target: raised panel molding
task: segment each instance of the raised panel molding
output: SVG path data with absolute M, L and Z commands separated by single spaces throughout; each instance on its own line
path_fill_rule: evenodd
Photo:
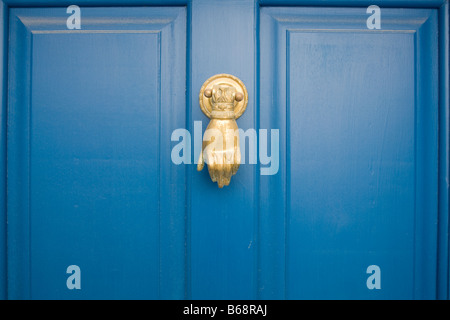
M 437 9 L 382 9 L 382 30 L 367 30 L 365 8 L 261 8 L 260 50 L 261 56 L 260 127 L 280 128 L 280 174 L 272 177 L 261 177 L 260 222 L 260 297 L 275 297 L 284 299 L 321 298 L 436 298 L 437 206 L 438 115 L 439 111 L 437 77 Z M 364 163 L 364 154 L 358 156 L 358 149 L 349 149 L 348 154 L 335 148 L 351 148 L 350 140 L 340 140 L 326 128 L 337 128 L 336 134 L 346 134 L 340 125 L 348 125 L 350 130 L 358 130 L 359 125 L 339 118 L 327 125 L 327 113 L 335 111 L 337 104 L 352 122 L 357 120 L 369 111 L 351 112 L 350 107 L 357 106 L 358 90 L 365 90 L 367 99 L 361 97 L 361 101 L 381 101 L 389 91 L 373 91 L 362 81 L 356 82 L 360 73 L 352 74 L 367 64 L 367 76 L 370 81 L 370 70 L 379 79 L 377 65 L 388 66 L 389 62 L 370 53 L 384 51 L 373 45 L 383 46 L 382 38 L 396 44 L 392 37 L 400 37 L 396 51 L 388 51 L 386 59 L 397 59 L 402 45 L 411 50 L 406 52 L 409 68 L 392 71 L 402 89 L 400 76 L 405 70 L 409 76 L 404 98 L 398 95 L 392 96 L 404 102 L 410 101 L 411 131 L 407 134 L 414 143 L 412 156 L 414 167 L 407 170 L 416 185 L 410 191 L 415 199 L 411 204 L 414 215 L 403 222 L 409 224 L 402 239 L 404 246 L 413 251 L 403 259 L 410 264 L 399 267 L 399 274 L 409 268 L 412 280 L 406 272 L 402 290 L 367 291 L 364 281 L 364 271 L 360 275 L 355 268 L 353 280 L 345 273 L 365 260 L 356 256 L 354 264 L 344 262 L 355 254 L 344 250 L 358 250 L 357 242 L 362 240 L 369 258 L 385 245 L 370 244 L 370 240 L 352 226 L 357 220 L 358 210 L 347 207 L 351 202 L 342 203 L 344 212 L 337 214 L 336 219 L 344 219 L 341 231 L 329 229 L 337 222 L 323 220 L 330 212 L 319 206 L 330 201 L 351 201 L 335 189 L 346 187 L 351 195 L 353 186 L 348 184 L 349 174 L 362 178 L 365 168 L 347 167 L 348 155 Z M 305 173 L 317 170 L 316 179 L 326 177 L 322 150 L 328 147 L 343 159 L 330 159 L 328 165 L 332 175 L 347 174 L 341 185 L 334 185 L 332 180 L 328 181 L 334 189 L 326 187 L 315 190 L 320 185 L 314 180 L 306 180 Z M 303 87 L 292 87 L 292 82 L 314 84 L 317 77 L 328 82 L 326 72 L 333 74 L 336 86 L 354 80 L 354 89 L 343 86 L 344 92 L 320 94 L 320 90 L 333 90 L 332 83 L 311 87 L 308 92 L 314 95 L 314 100 L 303 100 L 299 94 Z M 343 242 L 340 247 L 344 251 L 334 250 L 331 242 L 329 260 L 319 252 L 328 246 L 324 242 L 328 238 Z M 300 169 L 298 159 L 306 162 L 305 153 L 316 149 L 316 161 Z M 378 171 L 372 171 L 377 178 L 377 189 L 381 187 L 379 179 L 390 179 L 379 175 L 387 171 L 386 162 L 381 162 Z M 347 66 L 355 65 L 355 70 L 343 69 L 340 79 L 335 71 L 341 58 Z M 373 209 L 382 214 L 395 209 L 394 203 L 382 210 L 389 196 L 385 194 L 381 207 Z M 323 100 L 322 111 L 311 109 L 305 114 L 308 104 Z M 345 45 L 359 48 L 348 52 L 349 57 L 356 57 L 351 62 L 344 56 Z M 327 261 L 333 261 L 333 255 L 339 256 L 338 262 L 343 264 L 326 267 Z M 306 195 L 308 183 L 312 183 L 316 198 Z M 308 74 L 316 64 L 321 66 L 320 75 Z M 320 286 L 312 286 L 314 277 L 322 278 Z M 319 201 L 308 211 L 299 207 Z M 302 69 L 298 63 L 306 58 L 310 62 Z M 322 233 L 324 240 L 315 240 L 314 232 Z M 392 173 L 392 179 L 401 179 L 396 168 Z M 355 131 L 354 143 L 358 141 L 358 135 L 365 136 L 363 132 Z M 394 236 L 398 231 L 386 229 L 386 235 Z M 301 43 L 306 50 L 292 52 Z M 363 200 L 355 198 L 354 206 L 364 204 Z M 337 287 L 341 281 L 348 282 L 340 291 Z M 386 153 L 385 146 L 380 146 L 380 156 Z M 384 224 L 380 221 L 373 220 L 379 228 Z M 338 100 L 327 100 L 333 93 Z M 384 143 L 386 137 L 379 136 L 379 141 Z M 334 202 L 333 208 L 337 209 L 340 203 Z M 361 281 L 361 288 L 352 285 Z M 312 40 L 320 39 L 314 47 Z M 367 47 L 367 61 L 363 56 Z M 382 233 L 374 233 L 374 237 L 380 237 Z M 352 136 L 342 136 L 341 139 L 348 139 Z M 393 115 L 386 114 L 386 121 Z M 353 237 L 354 243 L 346 242 Z M 311 121 L 307 129 L 302 130 L 307 124 Z M 293 224 L 293 213 L 297 222 Z M 336 145 L 325 143 L 335 141 Z M 315 261 L 312 254 L 318 254 Z M 317 271 L 311 270 L 317 264 Z M 368 107 L 360 105 L 361 110 Z
M 134 109 L 133 113 L 149 117 L 152 113 L 156 118 L 141 129 L 157 133 L 147 138 L 157 146 L 158 152 L 153 151 L 155 158 L 144 159 L 140 162 L 138 153 L 127 160 L 127 152 L 133 153 L 140 148 L 147 153 L 144 143 L 138 141 L 134 148 L 128 148 L 124 141 L 140 134 L 126 123 L 128 118 L 138 125 L 132 113 L 127 113 L 130 106 L 124 100 L 122 113 L 123 123 L 112 113 L 109 121 L 116 124 L 123 134 L 101 144 L 103 152 L 95 147 L 96 139 L 108 139 L 108 124 L 85 124 L 84 132 L 102 134 L 97 138 L 75 142 L 71 151 L 63 138 L 57 153 L 50 158 L 39 162 L 39 168 L 46 170 L 43 164 L 53 161 L 56 171 L 66 161 L 73 170 L 69 174 L 80 179 L 76 169 L 83 161 L 77 153 L 77 149 L 92 159 L 86 162 L 98 177 L 94 185 L 98 188 L 107 177 L 100 170 L 108 168 L 108 163 L 94 157 L 108 157 L 117 172 L 123 171 L 130 180 L 139 171 L 148 176 L 154 169 L 159 173 L 142 182 L 155 186 L 157 194 L 145 201 L 130 188 L 141 188 L 140 194 L 149 193 L 149 188 L 129 180 L 129 187 L 117 181 L 117 186 L 122 187 L 123 201 L 134 201 L 151 212 L 135 213 L 144 221 L 150 221 L 145 215 L 153 216 L 148 236 L 138 244 L 145 251 L 131 250 L 125 259 L 148 256 L 150 250 L 157 255 L 152 257 L 155 262 L 147 262 L 158 269 L 152 274 L 142 274 L 143 283 L 151 283 L 143 297 L 154 299 L 183 298 L 186 290 L 185 269 L 185 168 L 172 165 L 170 144 L 165 137 L 170 137 L 172 131 L 185 125 L 185 110 L 179 108 L 185 104 L 186 8 L 83 8 L 82 30 L 67 30 L 65 8 L 39 9 L 10 9 L 10 25 L 8 135 L 8 293 L 10 299 L 36 298 L 32 285 L 40 275 L 32 266 L 37 266 L 33 253 L 33 248 L 45 255 L 44 242 L 37 246 L 33 242 L 32 234 L 43 231 L 36 230 L 36 214 L 32 206 L 53 207 L 41 201 L 41 191 L 32 187 L 37 178 L 45 185 L 45 177 L 40 177 L 40 171 L 33 169 L 37 157 L 42 158 L 52 145 L 44 146 L 45 141 L 34 135 L 45 135 L 44 116 L 33 109 L 32 102 L 40 97 L 32 93 L 34 75 L 33 68 L 45 68 L 40 61 L 33 66 L 33 59 L 45 49 L 38 43 L 48 41 L 64 40 L 60 46 L 68 45 L 73 38 L 74 54 L 80 41 L 88 41 L 88 57 L 98 56 L 95 40 L 112 39 L 109 43 L 112 47 L 116 38 L 136 45 L 145 38 L 149 48 L 153 51 L 148 57 L 155 57 L 151 67 L 140 74 L 146 78 L 154 69 L 154 82 L 141 84 L 143 91 L 141 96 L 156 103 L 141 110 L 139 101 L 128 100 Z M 92 117 L 98 117 L 100 110 L 95 116 L 95 105 L 90 110 L 80 106 L 81 111 L 65 109 L 66 115 L 72 113 L 72 117 L 61 116 L 70 123 L 70 118 L 84 119 L 83 113 L 93 111 Z M 53 93 L 54 98 L 77 101 L 68 87 L 66 92 Z M 122 61 L 115 65 L 100 67 L 107 73 L 127 74 L 119 68 Z M 64 138 L 83 128 L 73 122 L 68 128 L 74 132 L 60 132 Z M 96 87 L 101 90 L 94 101 L 102 102 L 102 94 L 108 94 L 108 89 L 97 83 Z M 93 201 L 93 196 L 79 194 L 80 198 L 92 202 L 90 210 L 94 210 L 98 200 Z M 105 226 L 101 234 L 112 236 L 111 241 L 117 240 Z M 101 198 L 102 190 L 92 188 L 91 192 Z M 78 60 L 80 71 L 89 61 Z M 122 219 L 119 208 L 115 215 L 112 219 Z M 110 186 L 104 185 L 105 192 L 115 192 Z M 66 130 L 51 123 L 52 130 Z M 157 239 L 157 249 L 148 239 Z M 75 179 L 73 189 L 79 183 L 89 183 Z M 97 254 L 109 255 L 101 247 Z M 152 170 L 143 161 L 152 161 Z M 39 216 L 40 223 L 44 226 L 48 223 Z M 138 272 L 142 266 L 129 266 Z M 171 194 L 171 201 L 165 201 L 167 194 Z M 128 218 L 131 225 L 134 219 L 132 215 Z M 59 136 L 50 139 L 57 143 Z M 134 59 L 132 52 L 126 59 Z M 135 164 L 127 168 L 127 161 Z M 136 298 L 144 292 L 136 291 Z M 33 121 L 39 121 L 33 129 Z M 131 245 L 124 239 L 123 245 Z M 83 219 L 92 219 L 86 214 Z M 136 235 L 132 241 L 139 241 Z M 96 297 L 94 289 L 91 298 Z M 101 117 L 109 117 L 107 112 Z M 97 250 L 93 242 L 92 250 Z

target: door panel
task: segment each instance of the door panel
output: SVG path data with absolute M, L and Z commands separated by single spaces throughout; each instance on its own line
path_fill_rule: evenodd
M 192 0 L 184 7 L 106 7 L 82 7 L 81 30 L 67 30 L 67 8 L 34 8 L 9 8 L 7 167 L 8 298 L 43 299 L 387 299 L 436 298 L 438 219 L 438 10 L 382 8 L 382 30 L 368 30 L 366 7 L 263 7 L 261 1 Z M 198 142 L 209 121 L 198 107 L 198 93 L 204 81 L 217 73 L 231 73 L 243 81 L 250 97 L 246 112 L 236 121 L 241 129 L 279 130 L 279 170 L 273 175 L 261 175 L 262 164 L 248 164 L 250 149 L 256 145 L 260 162 L 261 138 L 241 137 L 244 142 L 243 163 L 229 186 L 219 189 L 205 169 L 198 173 L 195 164 L 200 151 Z M 191 163 L 175 165 L 171 159 L 173 130 L 187 128 L 191 136 Z M 70 288 L 71 265 L 79 266 L 81 290 Z M 381 288 L 370 288 L 373 266 L 379 267 Z M 267 149 L 274 143 L 269 135 Z
M 8 141 L 9 244 L 9 293 L 11 298 L 107 298 L 184 298 L 185 246 L 185 217 L 184 168 L 174 166 L 170 160 L 170 136 L 173 130 L 185 125 L 185 100 L 185 42 L 186 15 L 185 8 L 83 8 L 82 30 L 67 30 L 65 9 L 12 9 L 10 17 L 11 36 Z M 81 271 L 81 290 L 68 290 L 66 269 L 71 265 L 77 265 Z
M 278 296 L 292 299 L 381 298 L 386 299 L 435 298 L 437 201 L 437 13 L 432 10 L 383 9 L 383 28 L 379 31 L 367 29 L 365 9 L 348 8 L 264 8 L 261 12 L 261 72 L 261 127 L 279 127 L 281 132 L 281 159 L 285 159 L 279 176 L 261 177 L 261 197 L 271 194 L 274 198 L 261 200 L 261 288 L 264 297 Z M 377 265 L 381 272 L 381 289 L 369 289 L 366 282 L 369 276 L 367 267 Z

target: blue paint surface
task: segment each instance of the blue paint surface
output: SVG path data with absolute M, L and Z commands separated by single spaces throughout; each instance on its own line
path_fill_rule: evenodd
M 7 88 L 7 45 L 7 22 L 8 8 L 0 0 L 0 68 L 1 72 L 0 85 L 0 89 L 2 97 L 0 109 L 0 182 L 1 180 L 0 189 L 0 271 L 0 299 L 7 299 L 7 294 L 6 286 L 7 280 L 7 248 L 6 205 L 6 116 L 7 110 L 6 106 Z
M 257 222 L 256 209 L 256 167 L 247 163 L 241 166 L 228 187 L 220 189 L 212 182 L 207 171 L 197 172 L 195 166 L 191 166 L 192 177 L 188 187 L 191 191 L 190 226 L 190 241 L 189 246 L 191 286 L 189 295 L 193 299 L 256 299 L 257 273 L 256 265 L 257 253 L 255 227 Z M 253 39 L 255 26 L 252 18 L 255 10 L 253 1 L 245 1 L 233 2 L 234 9 L 230 11 L 228 2 L 206 0 L 193 2 L 192 7 L 191 70 L 192 74 L 191 117 L 193 121 L 203 121 L 203 131 L 209 121 L 203 114 L 198 106 L 198 93 L 204 81 L 215 74 L 228 73 L 236 76 L 244 82 L 249 94 L 249 102 L 245 113 L 237 121 L 239 127 L 245 130 L 255 127 L 255 82 L 254 77 L 255 69 L 254 62 L 255 52 Z M 192 156 L 197 159 L 198 154 Z
M 11 10 L 11 31 L 13 42 L 11 47 L 10 90 L 9 162 L 14 163 L 9 169 L 14 179 L 9 183 L 10 223 L 10 297 L 42 299 L 104 298 L 151 299 L 184 297 L 185 260 L 184 237 L 184 168 L 173 165 L 170 160 L 170 131 L 184 126 L 184 112 L 177 113 L 177 106 L 185 103 L 185 8 L 180 8 L 145 9 L 83 9 L 82 31 L 65 30 L 65 15 L 61 15 L 61 9 Z M 79 265 L 82 275 L 82 290 L 69 290 L 66 286 L 66 268 L 70 265 Z M 64 24 L 50 23 L 54 18 Z
M 421 298 L 434 299 L 436 294 L 437 176 L 437 64 L 437 12 L 432 10 L 407 10 L 383 9 L 382 30 L 366 29 L 363 9 L 263 8 L 261 20 L 261 71 L 261 126 L 279 126 L 282 133 L 282 175 L 261 178 L 261 290 L 263 296 L 293 299 L 404 299 Z M 378 265 L 381 271 L 381 289 L 370 289 L 366 286 L 367 266 Z
M 166 5 L 188 5 L 184 7 L 130 7 L 161 4 L 157 1 L 135 0 L 120 8 L 101 8 L 105 5 L 125 5 L 121 0 L 82 2 L 82 30 L 66 30 L 66 7 L 51 8 L 55 1 L 9 0 L 12 7 L 42 6 L 49 8 L 3 8 L 2 15 L 9 14 L 9 52 L 9 74 L 4 79 L 3 113 L 8 102 L 8 124 L 2 112 L 2 139 L 7 140 L 8 190 L 8 258 L 0 268 L 0 284 L 7 282 L 0 296 L 12 299 L 342 299 L 431 299 L 448 297 L 448 207 L 448 136 L 448 31 L 448 9 L 406 9 L 386 7 L 439 7 L 444 1 L 357 1 L 359 8 L 351 8 L 348 1 L 321 1 L 320 7 L 310 8 L 310 1 L 172 1 Z M 193 130 L 193 122 L 201 120 L 205 130 L 208 120 L 198 108 L 198 91 L 205 80 L 216 73 L 230 73 L 242 79 L 249 93 L 248 109 L 237 122 L 241 129 L 280 129 L 280 171 L 272 176 L 260 176 L 260 165 L 243 164 L 227 188 L 218 189 L 205 170 L 197 173 L 195 165 L 175 165 L 170 161 L 173 129 L 182 128 Z M 372 3 L 382 6 L 382 30 L 368 30 L 366 7 Z M 78 265 L 81 271 L 81 290 L 66 288 L 67 266 Z M 381 289 L 368 289 L 366 269 L 373 264 L 381 268 Z M 299 7 L 263 7 L 282 4 Z M 7 245 L 0 240 L 0 255 Z M 0 234 L 6 241 L 6 226 Z

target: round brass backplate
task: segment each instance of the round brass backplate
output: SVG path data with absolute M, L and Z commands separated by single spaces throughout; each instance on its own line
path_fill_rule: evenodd
M 238 119 L 244 112 L 247 106 L 248 102 L 248 95 L 247 90 L 245 86 L 241 80 L 234 76 L 229 74 L 218 74 L 211 77 L 205 81 L 201 88 L 199 95 L 199 101 L 200 107 L 204 114 L 209 118 L 211 118 L 212 106 L 209 98 L 205 97 L 204 92 L 207 89 L 212 89 L 214 85 L 221 85 L 232 86 L 236 88 L 236 92 L 239 92 L 243 94 L 243 98 L 240 102 L 235 101 L 235 105 L 234 109 L 235 119 Z

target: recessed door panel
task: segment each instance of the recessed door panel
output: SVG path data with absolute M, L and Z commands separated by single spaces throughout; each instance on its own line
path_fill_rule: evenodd
M 436 12 L 431 10 L 407 10 L 383 9 L 382 30 L 367 29 L 365 10 L 349 8 L 268 8 L 262 10 L 261 23 L 261 75 L 261 125 L 280 127 L 282 134 L 282 155 L 285 160 L 281 177 L 262 177 L 262 191 L 277 195 L 266 207 L 272 207 L 272 212 L 261 210 L 262 263 L 278 258 L 279 266 L 270 265 L 263 273 L 263 290 L 291 299 L 358 299 L 385 298 L 405 299 L 434 297 L 437 207 L 437 79 L 435 75 L 437 58 Z M 269 275 L 269 271 L 282 273 L 277 277 Z M 269 237 L 264 238 L 267 229 Z
M 184 169 L 170 162 L 170 147 L 165 138 L 173 130 L 184 125 L 185 112 L 177 106 L 185 104 L 185 8 L 82 8 L 81 30 L 67 30 L 66 24 L 67 15 L 63 9 L 13 9 L 10 16 L 11 33 L 9 111 L 9 179 L 10 261 L 10 297 L 52 298 L 113 298 L 182 298 L 184 294 L 185 247 L 184 240 Z M 76 275 L 71 266 L 78 267 Z

